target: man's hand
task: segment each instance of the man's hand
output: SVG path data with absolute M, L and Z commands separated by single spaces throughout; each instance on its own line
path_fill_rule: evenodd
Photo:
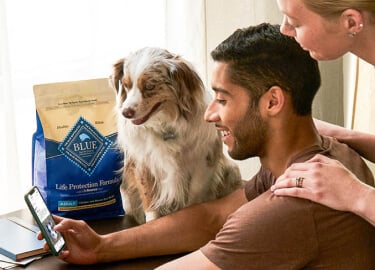
M 54 216 L 55 222 L 58 224 L 53 228 L 62 234 L 65 239 L 66 243 L 66 248 L 60 253 L 59 258 L 69 263 L 78 264 L 94 264 L 98 262 L 97 254 L 99 249 L 102 242 L 102 237 L 96 233 L 93 229 L 90 228 L 86 222 L 65 218 Z M 38 239 L 44 239 L 41 233 L 38 234 Z M 45 250 L 49 250 L 47 243 L 45 246 Z

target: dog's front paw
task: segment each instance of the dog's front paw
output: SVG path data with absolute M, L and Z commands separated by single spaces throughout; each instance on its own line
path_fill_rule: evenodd
M 156 213 L 158 212 L 152 211 L 147 211 L 146 210 L 145 215 L 146 222 L 148 222 L 152 220 L 156 219 L 160 216 Z

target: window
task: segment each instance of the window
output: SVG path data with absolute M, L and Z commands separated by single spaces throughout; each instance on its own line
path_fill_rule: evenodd
M 33 85 L 54 82 L 78 80 L 104 77 L 108 77 L 112 69 L 112 64 L 118 59 L 127 55 L 130 51 L 146 46 L 165 46 L 165 0 L 69 0 L 61 1 L 39 0 L 0 0 L 0 121 L 1 125 L 0 140 L 0 196 L 2 200 L 0 207 L 0 213 L 10 211 L 24 206 L 22 199 L 25 191 L 31 184 L 31 139 L 36 127 L 35 122 L 35 107 L 33 91 Z

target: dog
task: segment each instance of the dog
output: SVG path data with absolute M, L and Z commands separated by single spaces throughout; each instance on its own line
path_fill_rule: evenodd
M 190 63 L 181 57 L 161 48 L 145 47 L 116 62 L 113 66 L 113 73 L 110 77 L 110 82 L 116 93 L 116 109 L 118 132 L 118 143 L 124 154 L 123 182 L 121 188 L 125 212 L 133 217 L 140 224 L 169 214 L 187 206 L 221 197 L 228 194 L 242 185 L 240 172 L 236 164 L 231 160 L 225 157 L 220 136 L 213 124 L 207 123 L 204 119 L 205 110 L 207 106 L 208 96 L 202 81 Z

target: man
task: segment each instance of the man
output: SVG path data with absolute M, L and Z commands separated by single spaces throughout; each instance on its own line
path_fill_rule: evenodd
M 57 218 L 60 223 L 54 228 L 64 233 L 69 247 L 59 256 L 68 262 L 86 264 L 146 256 L 195 251 L 159 269 L 375 269 L 375 228 L 354 214 L 336 211 L 315 203 L 302 199 L 274 196 L 269 189 L 276 179 L 292 163 L 305 161 L 318 153 L 338 159 L 355 173 L 359 179 L 364 179 L 369 183 L 373 181 L 371 173 L 358 155 L 347 147 L 331 139 L 319 136 L 314 126 L 311 114 L 312 101 L 320 85 L 320 77 L 317 63 L 291 38 L 281 35 L 278 26 L 264 24 L 238 30 L 216 48 L 211 54 L 215 62 L 212 79 L 212 87 L 216 96 L 207 109 L 205 119 L 214 123 L 222 135 L 222 140 L 228 147 L 228 152 L 235 160 L 259 156 L 262 166 L 258 174 L 246 184 L 245 193 L 241 188 L 224 198 L 184 209 L 173 214 L 131 229 L 99 237 L 83 222 Z M 303 179 L 297 178 L 296 185 L 303 185 Z

